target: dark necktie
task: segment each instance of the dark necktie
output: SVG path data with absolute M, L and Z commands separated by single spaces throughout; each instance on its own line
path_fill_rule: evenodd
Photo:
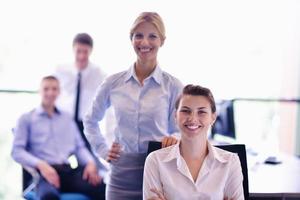
M 78 116 L 79 114 L 79 109 L 80 97 L 81 81 L 81 74 L 79 71 L 77 79 L 76 95 L 75 107 L 75 111 L 74 118 L 77 123 L 79 120 Z

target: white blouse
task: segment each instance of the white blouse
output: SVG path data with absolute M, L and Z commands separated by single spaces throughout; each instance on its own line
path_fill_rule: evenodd
M 186 163 L 180 153 L 179 143 L 175 145 L 152 152 L 147 158 L 145 164 L 143 186 L 143 199 L 145 200 L 157 196 L 149 189 L 154 188 L 162 192 L 167 200 L 220 200 L 224 199 L 237 200 L 244 200 L 243 189 L 243 178 L 240 161 L 236 154 L 214 147 L 208 142 L 208 153 L 199 172 L 197 179 L 194 181 Z

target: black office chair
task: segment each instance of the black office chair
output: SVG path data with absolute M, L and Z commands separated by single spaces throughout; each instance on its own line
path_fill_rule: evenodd
M 234 144 L 230 145 L 216 145 L 216 147 L 217 147 L 230 152 L 237 153 L 239 157 L 241 164 L 242 171 L 243 175 L 243 184 L 244 196 L 245 200 L 248 200 L 249 198 L 249 191 L 248 174 L 247 163 L 246 154 L 246 150 L 245 145 L 241 144 Z M 150 141 L 148 145 L 148 150 L 147 155 L 156 150 L 160 149 L 161 147 L 161 142 L 158 142 Z

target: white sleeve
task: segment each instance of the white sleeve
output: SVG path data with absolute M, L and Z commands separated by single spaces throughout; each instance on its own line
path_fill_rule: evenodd
M 160 179 L 160 174 L 158 164 L 157 158 L 156 160 L 155 155 L 154 152 L 150 154 L 149 155 L 145 162 L 144 172 L 143 183 L 143 199 L 146 200 L 152 197 L 153 197 L 157 196 L 152 192 L 151 193 L 150 189 L 154 188 L 160 191 L 162 191 L 162 183 Z
M 225 186 L 225 197 L 230 200 L 244 200 L 243 185 L 243 176 L 240 162 L 239 157 L 235 154 L 234 154 L 231 161 L 231 166 L 229 170 L 228 179 Z

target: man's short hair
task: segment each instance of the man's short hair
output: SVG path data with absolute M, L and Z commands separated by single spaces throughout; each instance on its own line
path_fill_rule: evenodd
M 59 83 L 58 77 L 57 79 L 55 76 L 51 75 L 48 76 L 44 76 L 41 81 L 42 82 L 46 80 L 53 80 L 58 82 Z
M 76 43 L 88 45 L 88 46 L 93 47 L 93 40 L 91 36 L 89 34 L 85 33 L 79 33 L 74 37 L 73 41 L 73 45 L 77 44 Z

